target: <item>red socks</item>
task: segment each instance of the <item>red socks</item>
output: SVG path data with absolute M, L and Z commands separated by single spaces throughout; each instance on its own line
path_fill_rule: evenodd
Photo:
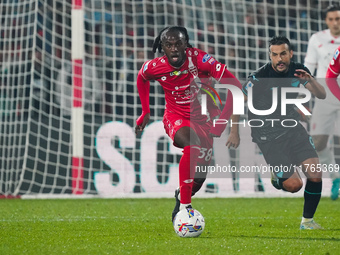
M 191 197 L 194 177 L 195 175 L 195 170 L 197 165 L 198 157 L 200 154 L 200 146 L 196 145 L 192 145 L 190 146 L 185 146 L 183 150 L 183 154 L 180 160 L 179 165 L 179 175 L 180 197 L 180 203 L 183 204 L 190 204 L 191 202 Z

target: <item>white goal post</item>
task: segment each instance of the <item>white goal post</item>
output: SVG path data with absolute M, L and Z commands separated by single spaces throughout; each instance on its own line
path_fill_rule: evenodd
M 177 184 L 178 176 L 178 163 L 181 153 L 165 135 L 161 122 L 165 103 L 162 88 L 156 83 L 152 83 L 150 99 L 152 117 L 150 124 L 141 135 L 134 135 L 135 120 L 142 111 L 135 83 L 138 71 L 143 62 L 160 55 L 152 53 L 152 42 L 162 28 L 173 24 L 187 27 L 191 44 L 206 51 L 220 61 L 227 64 L 229 70 L 242 80 L 250 73 L 268 61 L 268 41 L 271 36 L 282 34 L 290 38 L 295 52 L 294 60 L 302 62 L 306 53 L 308 40 L 313 33 L 326 28 L 322 11 L 332 1 L 313 1 L 269 0 L 258 1 L 218 0 L 125 1 L 117 0 L 3 0 L 0 4 L 1 15 L 0 70 L 0 197 L 23 196 L 75 196 L 79 195 L 121 197 L 142 194 L 146 196 L 159 196 L 172 193 Z M 237 191 L 254 194 L 254 178 L 250 180 L 235 175 L 215 181 L 208 181 L 203 191 L 223 196 Z M 240 164 L 242 150 L 226 157 L 236 157 L 235 165 Z M 225 92 L 221 91 L 221 96 L 225 98 Z M 267 192 L 271 187 L 265 186 Z

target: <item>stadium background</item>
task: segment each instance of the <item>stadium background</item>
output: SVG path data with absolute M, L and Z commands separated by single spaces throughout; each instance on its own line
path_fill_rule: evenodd
M 137 73 L 143 62 L 158 55 L 152 54 L 152 42 L 162 28 L 171 25 L 181 25 L 187 27 L 192 45 L 206 51 L 218 60 L 227 64 L 229 69 L 241 80 L 268 60 L 268 41 L 271 36 L 282 34 L 290 37 L 295 54 L 294 60 L 303 62 L 309 37 L 315 32 L 326 28 L 322 12 L 331 1 L 303 1 L 280 0 L 246 1 L 227 0 L 213 1 L 189 0 L 157 1 L 126 1 L 82 0 L 83 24 L 72 24 L 72 2 L 59 0 L 3 1 L 1 3 L 1 49 L 0 53 L 1 79 L 0 109 L 2 121 L 0 125 L 0 196 L 30 196 L 47 197 L 71 195 L 122 197 L 137 196 L 155 197 L 170 196 L 177 185 L 177 172 L 180 150 L 174 148 L 164 133 L 161 121 L 165 104 L 162 89 L 156 82 L 152 84 L 150 97 L 152 121 L 141 135 L 134 136 L 134 122 L 141 111 L 135 81 Z M 84 37 L 84 51 L 84 107 L 82 151 L 83 163 L 80 167 L 81 175 L 75 177 L 72 156 L 73 144 L 72 137 L 76 136 L 72 128 L 72 119 L 70 111 L 72 74 L 69 70 L 72 63 L 72 34 L 81 32 Z M 235 175 L 230 174 L 208 180 L 200 195 L 226 196 L 267 195 L 285 195 L 275 191 L 269 183 L 269 175 L 263 176 L 261 183 L 256 175 Z M 242 165 L 263 164 L 262 157 L 250 141 L 249 130 L 242 130 L 241 148 L 230 152 L 222 149 L 215 150 L 215 164 L 219 159 L 221 164 Z M 225 136 L 216 142 L 217 148 L 222 148 Z M 219 91 L 220 95 L 225 96 L 225 91 Z M 329 184 L 326 179 L 325 190 Z

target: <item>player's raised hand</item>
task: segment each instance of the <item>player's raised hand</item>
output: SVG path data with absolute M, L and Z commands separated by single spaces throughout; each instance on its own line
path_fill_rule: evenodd
M 296 77 L 303 80 L 310 81 L 312 77 L 309 73 L 302 69 L 296 69 L 296 73 L 293 75 Z
M 135 133 L 136 133 L 137 135 L 138 131 L 143 131 L 143 130 L 148 123 L 150 119 L 150 113 L 143 114 L 142 112 L 142 114 L 136 121 Z

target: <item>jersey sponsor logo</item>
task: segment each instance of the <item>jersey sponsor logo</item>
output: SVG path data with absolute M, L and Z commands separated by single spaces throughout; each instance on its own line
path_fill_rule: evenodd
M 333 65 L 335 64 L 335 61 L 332 59 L 330 64 Z
M 212 57 L 208 54 L 205 54 L 202 59 L 202 62 L 205 63 Z
M 188 72 L 188 70 L 183 70 L 185 71 L 174 71 L 170 73 L 170 76 L 180 76 L 182 74 L 187 74 Z
M 211 57 L 208 62 L 208 63 L 212 65 L 213 64 L 217 61 L 212 57 Z
M 179 87 L 177 86 L 176 85 L 175 90 L 186 88 L 191 85 L 189 83 L 188 85 L 179 86 Z
M 177 104 L 185 104 L 193 102 L 196 99 L 199 89 L 196 84 L 186 85 L 187 88 L 183 90 L 179 90 L 173 91 L 171 92 Z
M 335 61 L 339 55 L 339 51 L 338 48 L 334 54 L 333 58 L 334 58 Z

